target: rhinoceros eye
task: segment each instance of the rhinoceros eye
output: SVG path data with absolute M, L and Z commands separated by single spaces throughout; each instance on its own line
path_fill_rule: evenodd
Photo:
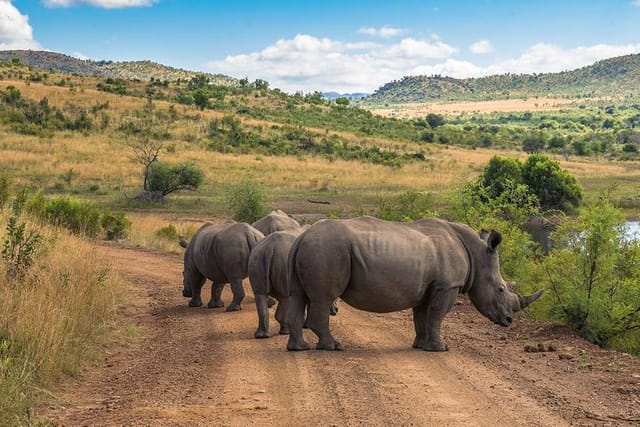
M 501 291 L 501 293 L 505 292 L 505 290 L 504 286 L 500 286 L 498 289 L 500 293 Z

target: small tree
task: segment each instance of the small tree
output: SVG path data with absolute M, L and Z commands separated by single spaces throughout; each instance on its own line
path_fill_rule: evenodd
M 435 128 L 443 125 L 446 123 L 445 118 L 441 115 L 434 113 L 430 113 L 426 116 L 426 120 L 429 125 L 433 128 Z
M 196 190 L 202 183 L 204 179 L 204 174 L 197 166 L 191 163 L 186 163 L 175 165 L 162 162 L 154 162 L 149 169 L 147 182 L 148 186 L 147 191 L 162 198 L 167 195 L 176 191 L 183 190 Z
M 529 187 L 530 191 L 538 197 L 542 209 L 566 209 L 568 203 L 576 208 L 582 199 L 582 190 L 575 177 L 561 168 L 558 162 L 545 155 L 539 153 L 530 155 L 524 163 L 522 167 L 522 177 L 523 183 Z

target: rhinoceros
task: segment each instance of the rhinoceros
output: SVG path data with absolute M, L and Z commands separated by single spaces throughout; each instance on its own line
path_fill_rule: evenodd
M 300 228 L 274 232 L 267 236 L 257 244 L 250 255 L 248 267 L 248 274 L 252 289 L 254 294 L 259 323 L 254 335 L 258 338 L 269 338 L 269 319 L 268 302 L 269 296 L 276 298 L 279 303 L 274 316 L 280 325 L 279 334 L 288 334 L 289 330 L 286 321 L 289 291 L 287 277 L 288 273 L 287 260 L 289 250 L 294 241 L 305 229 Z
M 196 232 L 190 242 L 181 241 L 181 245 L 186 244 L 184 259 L 183 284 L 183 296 L 190 297 L 189 306 L 193 307 L 202 306 L 201 289 L 207 278 L 212 281 L 211 298 L 208 304 L 208 308 L 223 307 L 221 293 L 225 283 L 230 283 L 234 299 L 225 311 L 241 310 L 241 302 L 245 295 L 242 280 L 247 277 L 248 269 L 248 262 L 251 251 L 264 236 L 260 231 L 245 223 L 219 224 L 206 223 Z
M 436 219 L 426 219 L 410 223 L 393 223 L 370 217 L 362 217 L 348 220 L 327 220 L 317 223 L 296 239 L 289 252 L 289 278 L 290 292 L 288 322 L 291 327 L 287 350 L 309 350 L 309 344 L 303 340 L 302 329 L 305 319 L 305 304 L 309 304 L 306 322 L 319 339 L 316 349 L 341 350 L 341 344 L 332 337 L 327 320 L 331 303 L 337 296 L 357 309 L 380 313 L 397 311 L 412 308 L 416 335 L 412 347 L 429 351 L 445 351 L 449 349 L 440 336 L 440 329 L 443 319 L 454 303 L 459 293 L 466 293 L 473 304 L 483 315 L 499 325 L 507 326 L 512 323 L 513 313 L 524 308 L 539 297 L 542 291 L 526 297 L 512 293 L 500 274 L 498 255 L 496 249 L 503 238 L 494 230 L 483 239 L 467 225 Z
M 284 211 L 278 209 L 273 211 L 264 217 L 256 221 L 252 225 L 253 227 L 259 230 L 266 236 L 274 232 L 293 229 L 299 229 L 300 225 L 296 220 L 288 216 Z

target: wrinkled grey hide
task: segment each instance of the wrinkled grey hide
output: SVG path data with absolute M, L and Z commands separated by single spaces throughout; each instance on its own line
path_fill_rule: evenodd
M 207 278 L 212 281 L 211 299 L 208 304 L 209 308 L 225 306 L 220 297 L 225 283 L 230 283 L 234 299 L 225 311 L 233 311 L 241 309 L 240 304 L 245 295 L 242 281 L 247 275 L 249 258 L 251 251 L 264 236 L 261 232 L 246 223 L 218 224 L 207 223 L 201 227 L 187 244 L 184 256 L 183 287 L 183 295 L 191 298 L 189 306 L 193 307 L 202 306 L 201 289 Z
M 529 297 L 523 297 L 511 292 L 501 276 L 496 248 L 501 240 L 500 234 L 493 230 L 484 240 L 468 226 L 436 219 L 426 219 L 410 223 L 394 223 L 368 217 L 345 220 L 329 220 L 318 222 L 296 239 L 289 253 L 289 278 L 290 292 L 288 322 L 291 327 L 287 350 L 308 350 L 309 346 L 302 336 L 305 304 L 308 299 L 307 324 L 319 338 L 317 349 L 340 350 L 341 346 L 330 333 L 328 319 L 331 302 L 338 297 L 358 309 L 381 313 L 413 308 L 416 337 L 412 347 L 432 351 L 444 351 L 448 349 L 440 336 L 440 328 L 444 317 L 453 305 L 458 293 L 467 293 L 474 306 L 485 316 L 497 324 L 507 326 L 511 324 L 514 312 L 521 310 L 540 296 L 541 291 Z
M 266 236 L 274 232 L 279 231 L 295 229 L 299 229 L 300 225 L 296 220 L 290 217 L 282 210 L 278 209 L 273 211 L 269 214 L 253 223 L 252 226 L 262 232 Z
M 286 322 L 286 317 L 289 295 L 287 260 L 289 250 L 295 239 L 305 230 L 300 228 L 271 233 L 258 243 L 253 250 L 249 259 L 248 274 L 255 298 L 259 324 L 255 334 L 255 338 L 269 338 L 269 323 L 268 296 L 273 297 L 279 302 L 274 316 L 280 325 L 279 334 L 289 334 L 289 329 Z

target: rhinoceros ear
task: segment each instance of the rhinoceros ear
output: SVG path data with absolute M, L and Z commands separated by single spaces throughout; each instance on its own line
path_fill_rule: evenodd
M 487 239 L 487 243 L 489 247 L 491 250 L 495 250 L 502 240 L 502 237 L 500 233 L 495 230 L 492 230 L 489 235 Z
M 482 229 L 479 234 L 481 239 L 485 241 L 487 241 L 488 235 L 489 237 L 489 232 L 486 230 Z

